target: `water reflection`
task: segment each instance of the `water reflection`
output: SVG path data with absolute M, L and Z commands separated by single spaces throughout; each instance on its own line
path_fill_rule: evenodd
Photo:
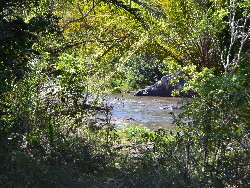
M 173 119 L 170 113 L 171 112 L 177 115 L 180 111 L 179 107 L 180 108 L 182 104 L 182 98 L 164 97 L 151 97 L 147 96 L 139 97 L 133 96 L 133 94 L 122 94 L 118 95 L 111 95 L 106 98 L 108 105 L 112 105 L 114 107 L 112 111 L 112 122 L 118 125 L 128 124 L 139 125 L 150 129 L 155 130 L 161 127 L 164 128 L 169 128 L 173 127 L 172 123 Z

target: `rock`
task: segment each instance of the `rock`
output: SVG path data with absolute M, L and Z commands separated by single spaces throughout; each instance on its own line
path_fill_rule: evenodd
M 171 75 L 166 75 L 168 76 L 163 76 L 160 80 L 153 85 L 149 86 L 144 89 L 142 89 L 140 90 L 133 95 L 138 96 L 157 96 L 166 97 L 170 97 L 172 96 L 172 92 L 173 90 L 177 90 L 181 92 L 179 96 L 182 97 L 192 97 L 193 93 L 194 92 L 189 91 L 188 94 L 184 94 L 181 90 L 183 89 L 185 82 L 183 79 L 179 80 L 179 82 L 175 85 L 174 86 L 170 84 L 170 81 L 175 78 L 175 77 Z M 182 73 L 177 73 L 176 76 L 180 76 L 181 74 Z
M 167 110 L 171 110 L 169 111 L 175 110 L 179 110 L 179 107 L 178 106 L 170 105 L 168 106 L 160 107 L 160 109 Z

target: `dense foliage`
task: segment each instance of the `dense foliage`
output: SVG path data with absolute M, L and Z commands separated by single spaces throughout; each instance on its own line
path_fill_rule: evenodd
M 250 83 L 250 56 L 249 52 L 250 22 L 250 0 L 209 0 L 205 1 L 175 0 L 82 0 L 2 0 L 0 6 L 0 159 L 0 187 L 202 187 L 250 187 Z M 184 106 L 181 114 L 172 118 L 176 128 L 172 130 L 149 131 L 138 127 L 130 127 L 118 128 L 110 123 L 111 118 L 110 107 L 106 106 L 101 97 L 103 93 L 112 91 L 119 92 L 126 91 L 154 83 L 166 74 L 173 74 L 181 70 L 186 81 L 184 90 L 193 90 L 198 94 Z M 105 118 L 98 122 L 96 115 L 102 113 Z

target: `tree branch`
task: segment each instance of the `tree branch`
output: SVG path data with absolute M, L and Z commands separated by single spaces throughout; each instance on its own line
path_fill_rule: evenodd
M 95 4 L 94 5 L 94 2 L 92 8 L 87 11 L 86 14 L 83 14 L 82 9 L 81 11 L 80 7 L 78 3 L 78 9 L 81 15 L 81 18 L 76 19 L 68 21 L 63 28 L 63 31 L 67 28 L 69 24 L 76 22 L 80 22 L 84 20 L 90 13 L 91 12 L 95 9 L 95 7 L 102 1 L 100 0 Z
M 85 43 L 96 43 L 94 42 L 103 43 L 117 42 L 121 42 L 124 41 L 127 36 L 123 36 L 125 37 L 116 38 L 109 40 L 86 40 L 78 42 L 70 43 L 67 44 L 56 48 L 52 49 L 53 52 L 59 52 L 59 51 L 67 49 L 78 46 Z

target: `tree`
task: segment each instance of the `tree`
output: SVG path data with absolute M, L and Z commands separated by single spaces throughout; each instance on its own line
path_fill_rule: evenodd
M 226 22 L 227 26 L 227 34 L 224 36 L 228 36 L 227 41 L 228 41 L 227 45 L 224 44 L 223 48 L 222 46 L 221 60 L 224 67 L 225 72 L 230 72 L 232 73 L 236 71 L 242 62 L 246 61 L 250 61 L 248 56 L 249 52 L 248 50 L 250 46 L 249 40 L 250 36 L 250 19 L 249 2 L 245 1 L 230 0 L 226 8 L 227 16 Z M 222 44 L 223 46 L 223 41 Z

